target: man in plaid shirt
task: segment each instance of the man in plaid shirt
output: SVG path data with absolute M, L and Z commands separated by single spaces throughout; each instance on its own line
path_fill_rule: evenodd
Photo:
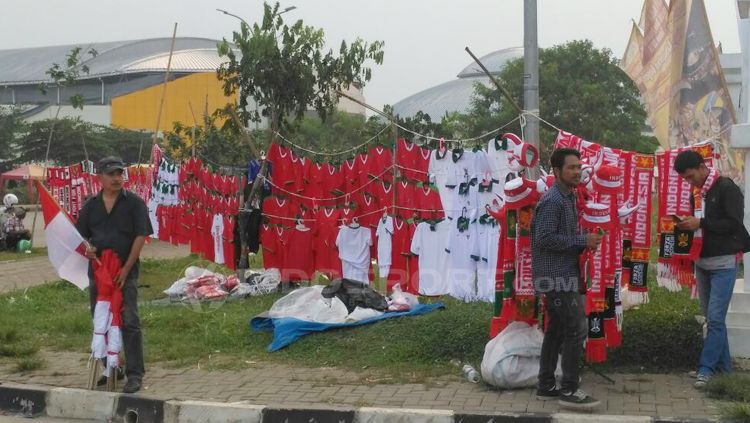
M 579 388 L 579 364 L 583 354 L 583 345 L 588 333 L 588 325 L 584 308 L 584 296 L 580 294 L 579 282 L 580 272 L 578 260 L 581 253 L 587 248 L 595 250 L 601 241 L 602 236 L 598 234 L 583 234 L 579 228 L 575 192 L 581 178 L 580 154 L 577 150 L 564 148 L 553 151 L 551 165 L 556 181 L 538 202 L 531 225 L 532 273 L 536 290 L 546 296 L 548 320 L 541 351 L 537 398 L 543 400 L 557 398 L 561 406 L 574 409 L 590 409 L 600 405 L 598 401 Z M 562 356 L 562 377 L 561 388 L 557 388 L 554 374 L 560 352 Z

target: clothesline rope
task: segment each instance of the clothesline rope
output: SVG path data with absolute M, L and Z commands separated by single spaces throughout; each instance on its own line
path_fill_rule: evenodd
M 474 142 L 478 140 L 483 139 L 506 128 L 523 117 L 520 115 L 505 124 L 499 127 L 484 133 L 476 137 L 464 139 L 449 139 L 434 137 L 411 130 L 402 126 L 394 121 L 390 120 L 390 123 L 408 133 L 428 140 L 443 141 L 453 143 L 465 144 Z M 278 137 L 294 147 L 312 154 L 324 156 L 334 156 L 346 154 L 355 151 L 371 142 L 383 133 L 390 126 L 386 126 L 377 134 L 361 144 L 355 147 L 349 148 L 345 150 L 330 153 L 312 150 L 301 146 L 286 138 L 278 132 L 274 132 Z
M 297 144 L 288 139 L 281 134 L 276 130 L 275 135 L 292 146 L 300 150 L 317 155 L 326 156 L 334 156 L 346 154 L 357 150 L 367 145 L 380 136 L 384 132 L 390 127 L 386 126 L 382 129 L 375 135 L 359 145 L 352 147 L 348 149 L 330 153 L 326 152 L 321 152 L 308 149 Z
M 346 198 L 355 193 L 360 191 L 369 185 L 375 182 L 380 182 L 380 178 L 387 173 L 389 173 L 393 167 L 391 164 L 390 166 L 386 167 L 384 171 L 374 177 L 376 179 L 371 179 L 366 183 L 347 193 L 339 196 L 331 197 L 317 198 L 305 196 L 294 192 L 289 191 L 275 184 L 267 177 L 263 175 L 258 175 L 258 177 L 269 183 L 273 187 L 291 196 L 302 199 L 318 201 L 328 201 Z

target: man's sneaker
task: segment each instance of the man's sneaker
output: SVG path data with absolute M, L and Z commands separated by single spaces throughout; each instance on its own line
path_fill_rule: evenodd
M 686 374 L 691 378 L 697 378 L 698 374 L 698 372 L 694 370 L 690 371 Z
M 698 373 L 696 377 L 696 382 L 694 383 L 694 387 L 698 389 L 701 389 L 705 387 L 710 378 L 710 376 L 703 374 Z
M 600 405 L 600 401 L 595 399 L 582 390 L 579 389 L 572 393 L 560 392 L 560 394 L 558 402 L 561 407 L 578 410 L 587 410 L 592 409 Z
M 545 389 L 540 389 L 542 388 L 537 389 L 536 394 L 536 399 L 544 401 L 544 400 L 557 399 L 560 395 L 560 390 L 555 386 Z
M 123 371 L 122 368 L 118 368 L 116 372 L 116 376 L 118 381 L 119 381 L 123 380 L 125 376 Z M 97 386 L 102 386 L 106 385 L 108 378 L 104 375 L 99 378 L 97 382 Z

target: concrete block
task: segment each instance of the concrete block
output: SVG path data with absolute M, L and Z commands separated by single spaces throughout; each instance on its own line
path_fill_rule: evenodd
M 535 413 L 528 413 L 463 413 L 455 415 L 455 423 L 540 423 L 552 423 L 552 415 L 543 412 Z M 534 404 L 544 411 L 545 404 L 540 402 Z
M 454 423 L 454 414 L 452 410 L 448 410 L 402 409 L 392 409 L 363 407 L 359 409 L 355 412 L 355 423 Z
M 163 423 L 164 419 L 164 405 L 165 401 L 156 399 L 149 398 L 138 395 L 119 395 L 117 401 L 115 409 L 114 417 L 116 421 L 121 421 L 127 423 L 133 422 L 142 423 Z
M 75 419 L 90 419 L 103 421 L 107 421 L 112 418 L 115 409 L 115 405 L 117 394 L 112 392 L 96 391 L 66 388 L 54 388 L 49 391 L 47 410 L 47 415 L 51 417 L 55 417 Z
M 552 422 L 555 423 L 652 423 L 652 416 L 611 415 L 572 413 L 557 413 L 552 415 Z
M 730 304 L 729 311 L 746 312 L 750 312 L 750 293 L 746 292 L 734 292 Z
M 47 405 L 47 391 L 41 388 L 37 389 L 21 385 L 17 386 L 10 384 L 0 385 L 0 410 L 14 413 L 18 413 L 28 417 L 36 416 L 44 412 Z
M 308 407 L 265 407 L 262 411 L 262 422 L 269 422 L 300 423 L 326 423 L 330 422 L 343 423 L 354 423 L 355 411 L 350 409 L 341 409 L 311 405 Z
M 264 406 L 236 403 L 224 403 L 193 401 L 182 401 L 180 402 L 175 402 L 177 409 L 177 417 L 175 421 L 170 423 L 261 423 Z
M 750 327 L 727 327 L 730 352 L 733 357 L 742 357 L 746 358 L 750 357 Z
M 726 321 L 727 327 L 737 327 L 750 328 L 750 310 L 743 312 L 733 311 L 729 311 L 727 315 Z

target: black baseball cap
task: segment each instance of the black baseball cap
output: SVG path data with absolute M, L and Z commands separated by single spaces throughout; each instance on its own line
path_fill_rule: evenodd
M 104 173 L 109 173 L 116 170 L 124 170 L 126 166 L 123 161 L 120 157 L 113 156 L 109 156 L 101 159 L 97 164 L 97 173 L 101 174 Z

